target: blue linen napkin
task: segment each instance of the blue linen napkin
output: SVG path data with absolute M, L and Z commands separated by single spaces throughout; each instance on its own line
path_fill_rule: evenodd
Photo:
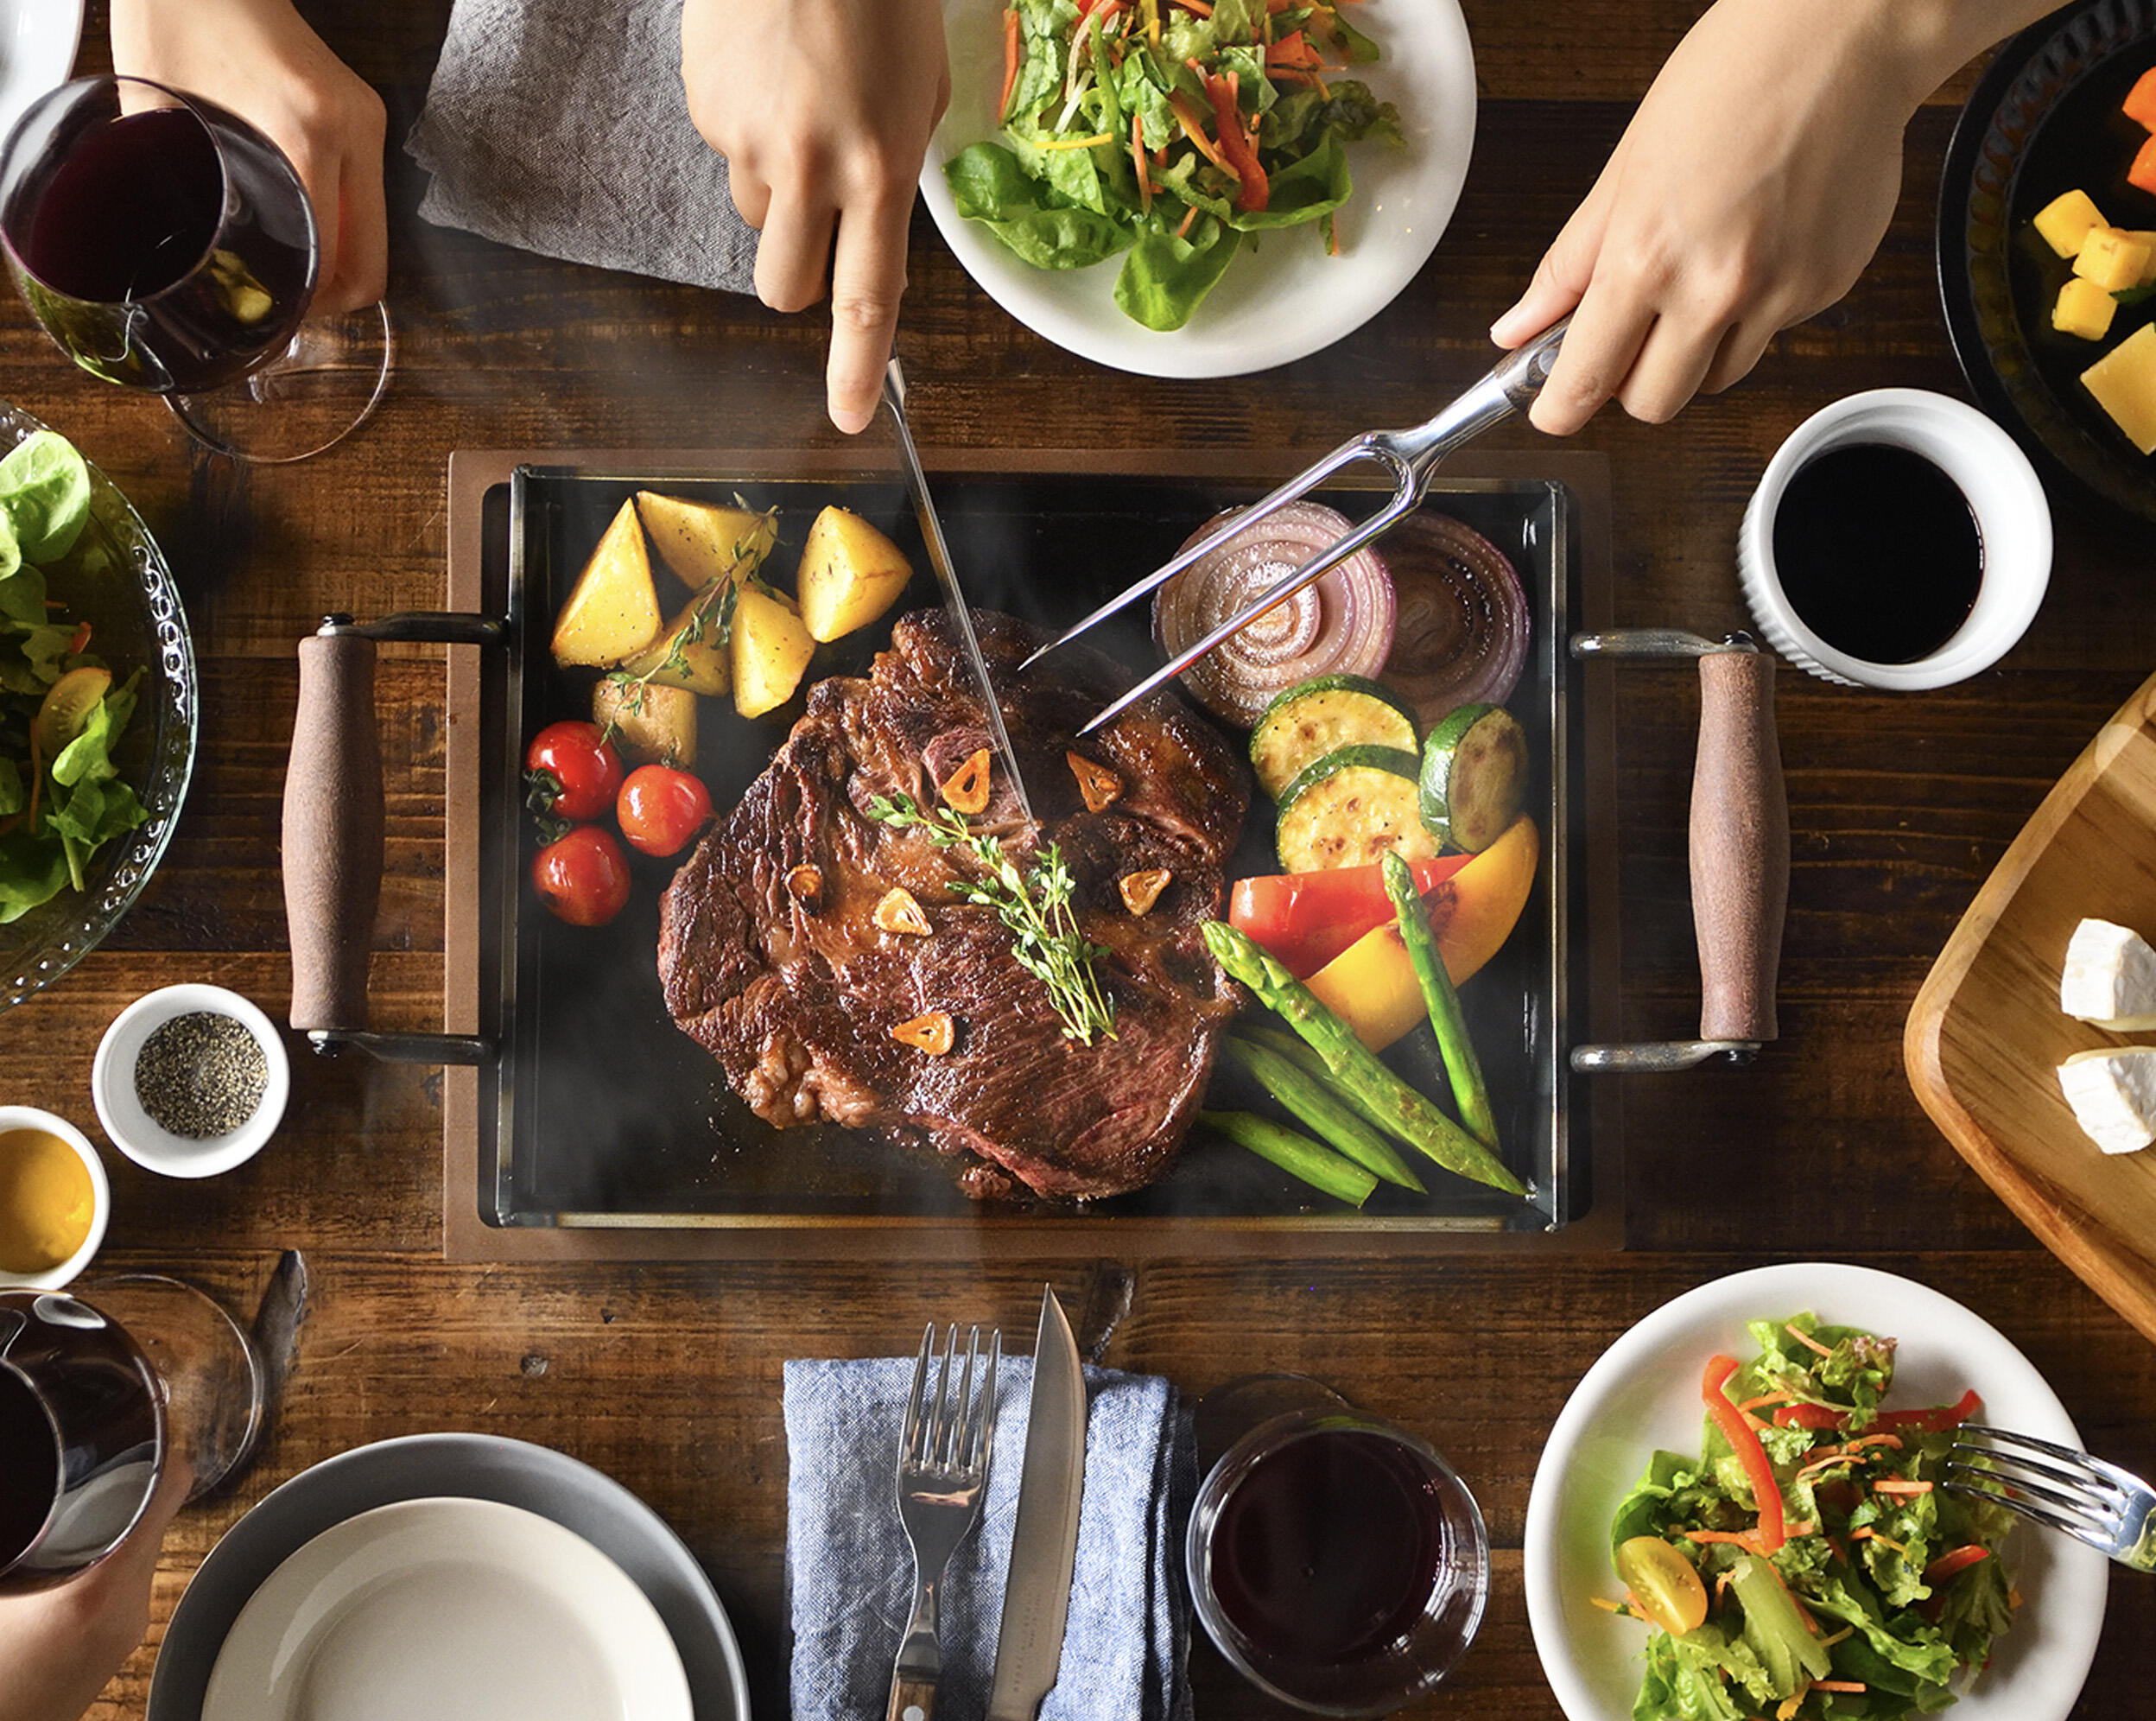
M 859 1721 L 885 1710 L 893 1661 L 912 1603 L 912 1559 L 896 1509 L 894 1463 L 915 1362 L 895 1359 L 787 1362 L 783 1401 L 789 1456 L 787 1567 L 793 1631 L 791 1690 L 793 1721 Z M 1190 1713 L 1182 1546 L 1196 1476 L 1190 1419 L 1165 1379 L 1088 1368 L 1087 1451 L 1079 1540 L 1060 1676 L 1040 1711 L 1042 1721 L 1186 1721 Z M 1021 1356 L 1001 1362 L 994 1455 L 982 1519 L 948 1567 L 941 1629 L 945 1669 L 937 1709 L 946 1721 L 976 1721 L 986 1711 L 1024 1458 L 1033 1364 Z
M 549 256 L 724 290 L 751 293 L 757 237 L 732 206 L 726 162 L 705 143 L 689 118 L 680 70 L 682 0 L 624 0 L 596 10 L 587 0 L 456 0 L 424 105 L 405 149 L 433 176 L 418 212 L 426 220 Z

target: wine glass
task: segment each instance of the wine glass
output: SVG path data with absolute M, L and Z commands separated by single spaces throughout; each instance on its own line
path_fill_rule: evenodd
M 162 1275 L 134 1274 L 103 1279 L 88 1288 L 95 1302 L 67 1292 L 0 1291 L 0 1594 L 43 1588 L 66 1580 L 113 1551 L 140 1520 L 168 1464 L 183 1462 L 191 1470 L 190 1499 L 202 1497 L 233 1477 L 250 1456 L 264 1413 L 263 1370 L 251 1342 L 219 1303 L 195 1286 Z
M 79 366 L 107 381 L 161 394 L 189 431 L 212 448 L 242 460 L 282 464 L 322 452 L 366 420 L 386 387 L 392 347 L 387 308 L 378 302 L 347 317 L 308 316 L 320 261 L 316 219 L 296 171 L 275 144 L 250 124 L 212 103 L 139 78 L 108 74 L 64 84 L 29 105 L 0 148 L 0 244 L 19 291 L 48 334 Z

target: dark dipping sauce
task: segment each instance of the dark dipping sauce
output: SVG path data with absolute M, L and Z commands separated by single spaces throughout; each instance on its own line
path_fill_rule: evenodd
M 1850 657 L 1880 664 L 1912 664 L 1940 649 L 1966 621 L 1975 602 L 1983 574 L 1983 546 L 1975 515 L 1958 485 L 1930 460 L 1909 449 L 1887 444 L 1858 443 L 1831 449 L 1804 465 L 1789 482 L 1776 510 L 1772 529 L 1773 556 L 1780 585 L 1796 613 L 1823 642 Z
M 1411 1451 L 1379 1434 L 1339 1430 L 1311 1432 L 1259 1461 L 1223 1502 L 1213 1540 L 1211 1581 L 1221 1612 L 1246 1641 L 1269 1656 L 1314 1670 L 1343 1667 L 1381 1654 L 1408 1634 L 1431 1606 L 1445 1551 L 1445 1511 L 1436 1480 Z

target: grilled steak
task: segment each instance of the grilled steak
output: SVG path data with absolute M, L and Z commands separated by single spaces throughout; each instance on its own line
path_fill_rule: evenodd
M 1218 1037 L 1240 1000 L 1199 937 L 1198 923 L 1221 912 L 1225 864 L 1247 804 L 1244 768 L 1215 733 L 1171 694 L 1155 695 L 1082 742 L 1071 737 L 1127 677 L 1096 654 L 1068 647 L 1021 678 L 1003 676 L 1039 642 L 1021 622 L 989 613 L 975 618 L 982 647 L 1004 683 L 1004 713 L 1039 823 L 1028 826 L 999 771 L 973 829 L 995 834 L 1022 867 L 1053 841 L 1075 879 L 1074 902 L 1084 936 L 1110 952 L 1096 965 L 1114 1007 L 1113 1035 L 1085 1046 L 1065 1036 L 1044 986 L 1013 957 L 1012 937 L 991 908 L 966 903 L 948 887 L 955 874 L 974 875 L 967 857 L 870 815 L 872 797 L 902 794 L 933 810 L 939 784 L 987 740 L 984 713 L 948 616 L 924 610 L 902 617 L 868 677 L 832 677 L 812 688 L 802 717 L 768 768 L 682 866 L 662 901 L 658 968 L 669 1013 L 720 1061 L 730 1084 L 759 1115 L 778 1127 L 821 1121 L 920 1137 L 962 1162 L 961 1185 L 979 1197 L 1030 1190 L 1059 1199 L 1106 1197 L 1147 1185 L 1171 1164 L 1205 1086 Z M 940 1010 L 955 1024 L 952 1049 L 938 1056 L 893 1038 L 893 1026 Z M 874 911 L 894 886 L 911 892 L 932 926 L 928 936 L 880 929 Z M 1121 792 L 1099 812 L 1087 810 L 1067 749 L 1108 768 Z M 1148 912 L 1133 916 L 1118 887 L 1126 875 L 1157 869 L 1170 879 Z

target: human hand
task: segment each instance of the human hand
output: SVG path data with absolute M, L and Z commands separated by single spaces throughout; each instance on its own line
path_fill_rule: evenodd
M 827 375 L 828 411 L 839 429 L 855 434 L 873 418 L 904 286 L 908 221 L 929 137 L 949 101 L 950 80 L 939 0 L 685 0 L 682 26 L 683 76 L 690 113 L 701 136 L 727 160 L 733 201 L 744 219 L 761 233 L 754 276 L 759 299 L 778 311 L 801 310 L 824 296 L 828 276 L 833 327 Z
M 1538 429 L 1559 435 L 1576 430 L 1610 397 L 1641 421 L 1665 422 L 1700 391 L 1719 391 L 1747 373 L 1776 333 L 1829 306 L 1849 289 L 1882 238 L 1899 194 L 1903 128 L 1924 97 L 1968 57 L 2034 10 L 2028 0 L 1718 0 L 1686 35 L 1657 78 L 1592 190 L 1545 254 L 1526 293 L 1491 329 L 1497 344 L 1513 348 L 1570 310 L 1573 318 L 1557 361 L 1530 416 Z
M 381 297 L 386 287 L 388 246 L 383 157 L 387 115 L 381 97 L 338 59 L 287 0 L 111 0 L 113 69 L 205 98 L 251 122 L 281 148 L 296 169 L 315 212 L 320 254 L 314 303 L 333 313 L 356 309 Z
M 0 1598 L 0 1721 L 78 1721 L 121 1665 L 142 1642 L 148 1624 L 151 1589 L 166 1528 L 187 1495 L 192 1476 L 184 1462 L 172 1460 L 138 1523 L 120 1546 L 89 1570 L 52 1589 Z

